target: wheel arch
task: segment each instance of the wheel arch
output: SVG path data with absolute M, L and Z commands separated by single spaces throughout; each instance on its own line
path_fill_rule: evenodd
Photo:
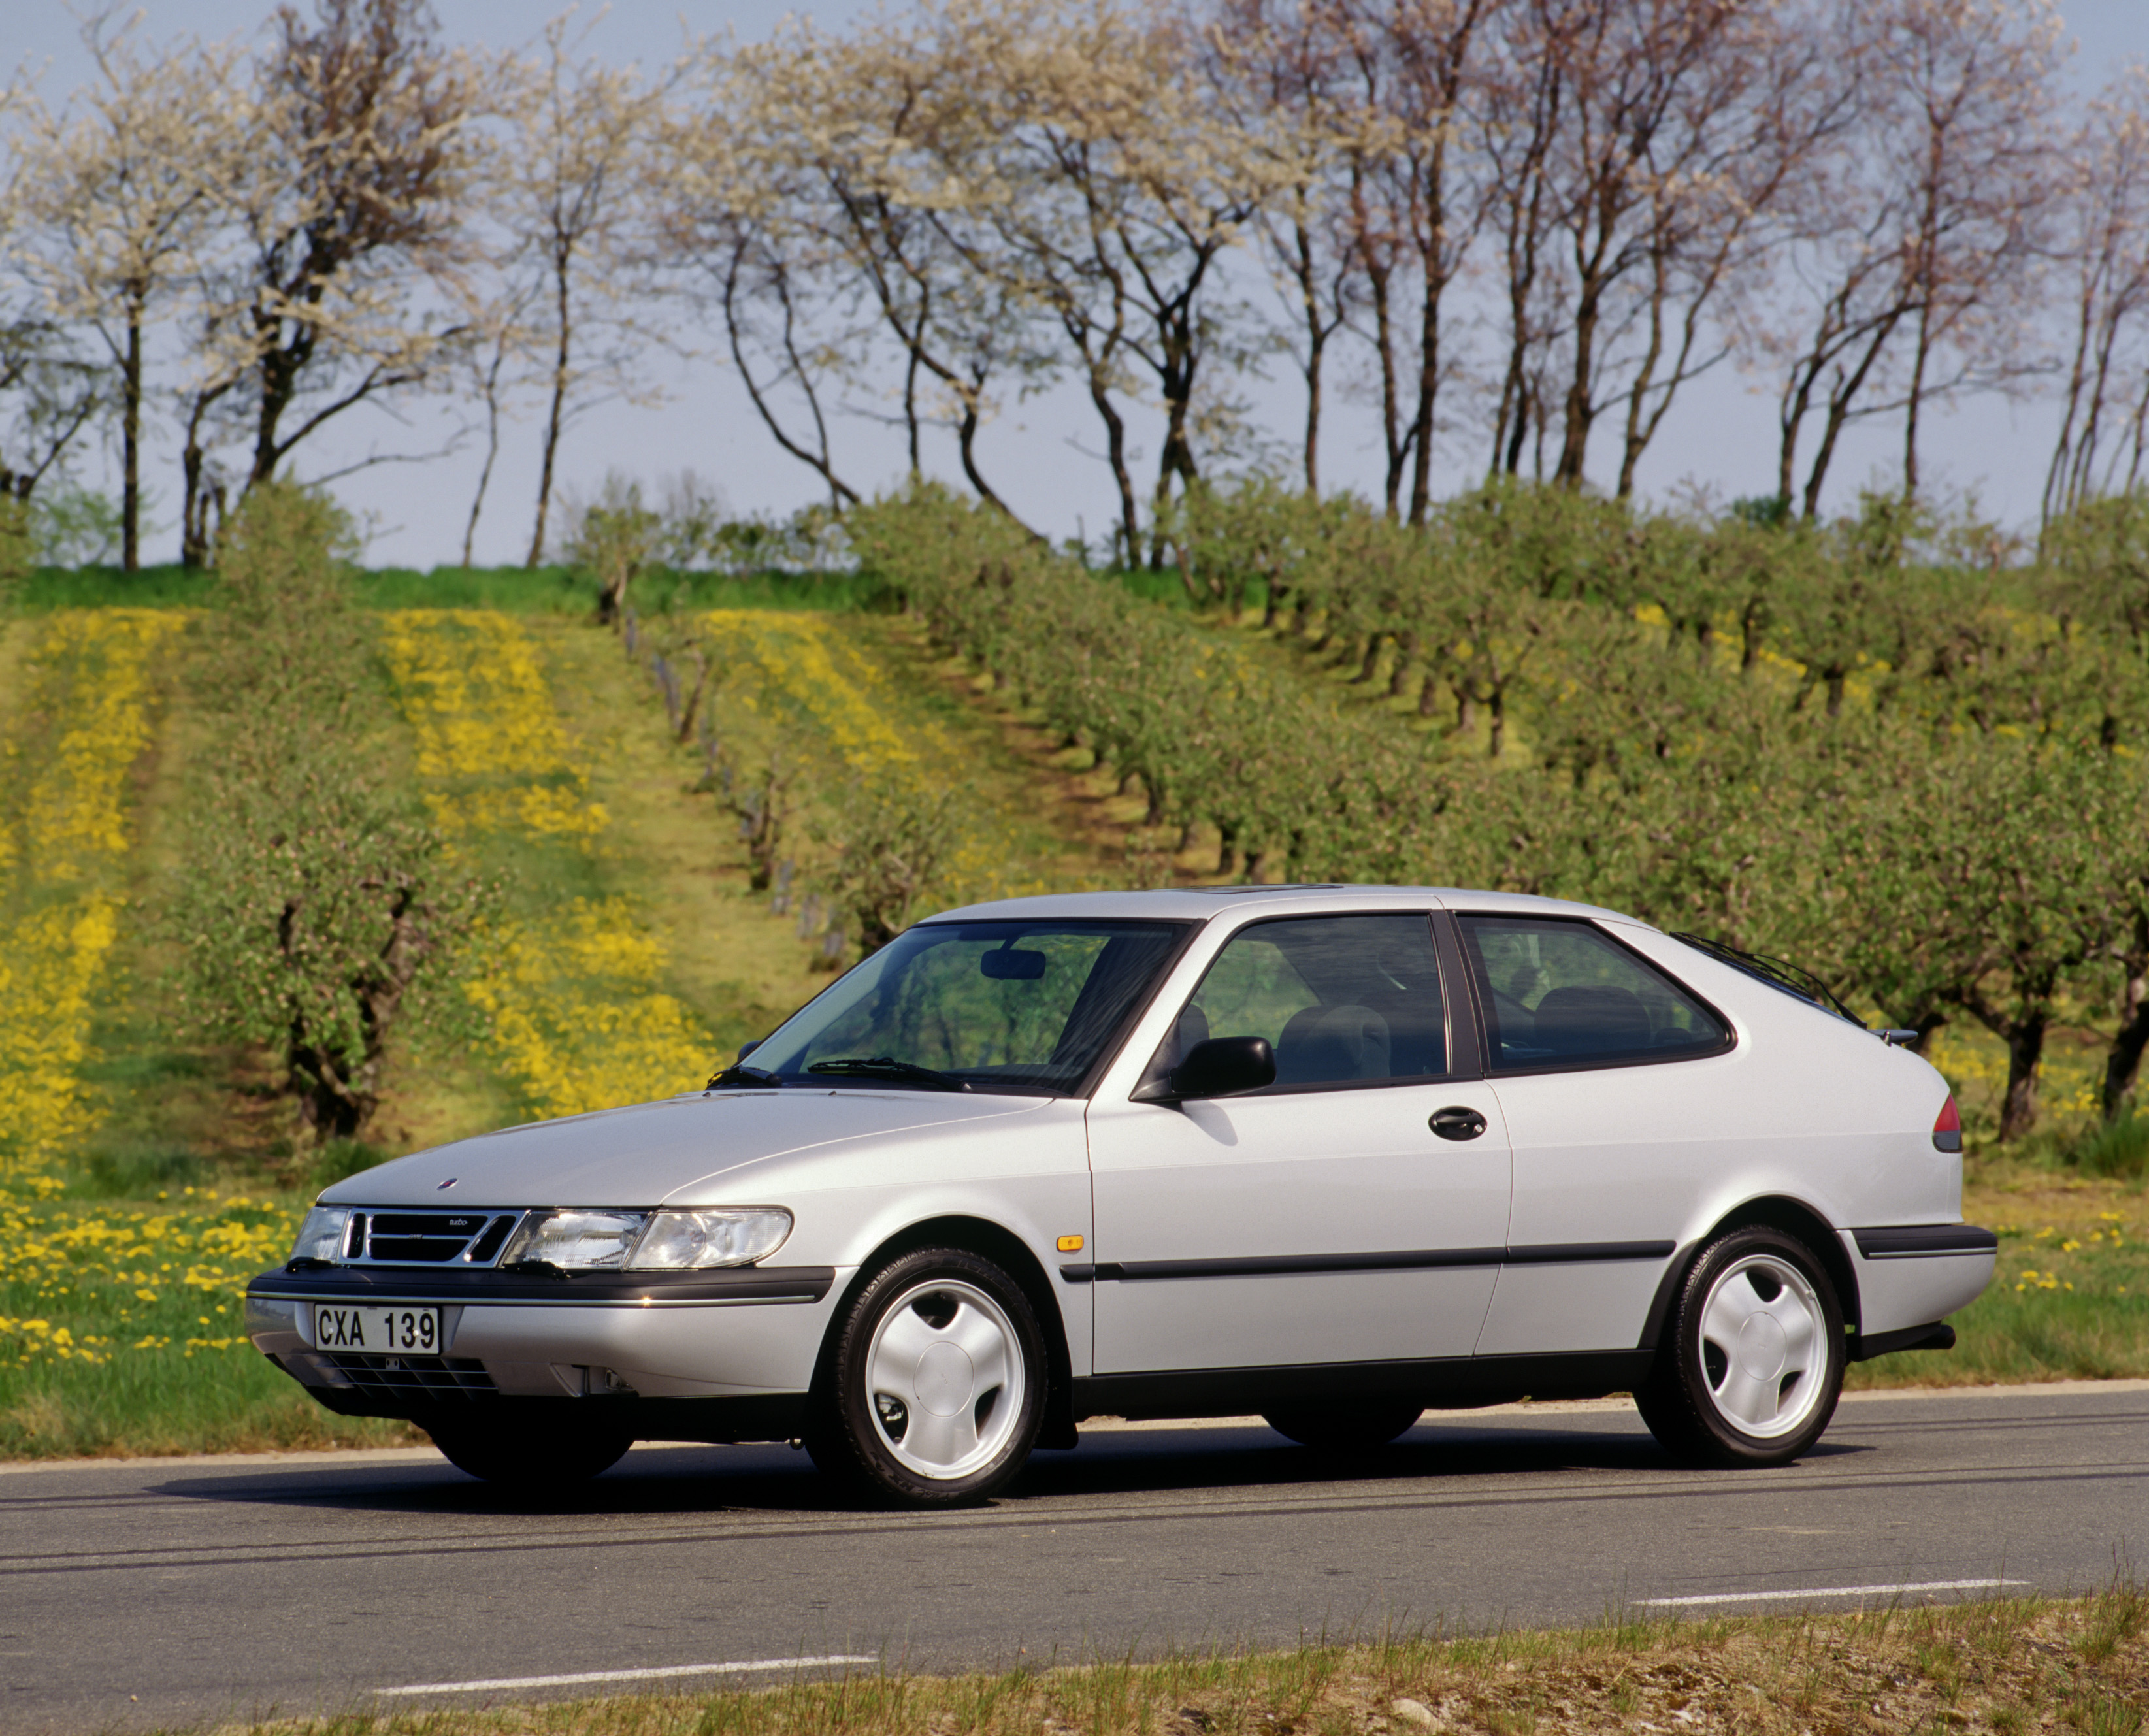
M 997 1263 L 1020 1287 L 1032 1308 L 1046 1342 L 1048 1386 L 1044 1428 L 1038 1444 L 1048 1449 L 1075 1445 L 1070 1353 L 1060 1303 L 1037 1255 L 1018 1235 L 990 1220 L 951 1213 L 919 1220 L 889 1235 L 861 1261 L 832 1312 L 816 1363 L 814 1381 L 817 1390 L 823 1388 L 835 1344 L 853 1303 L 875 1275 L 891 1260 L 922 1248 L 958 1248 Z
M 1668 1266 L 1653 1297 L 1638 1349 L 1655 1350 L 1673 1301 L 1702 1251 L 1726 1233 L 1744 1228 L 1766 1227 L 1778 1230 L 1808 1247 L 1819 1261 L 1835 1289 L 1846 1328 L 1855 1336 L 1861 1324 L 1856 1273 L 1836 1230 L 1811 1205 L 1786 1195 L 1769 1195 L 1749 1200 L 1728 1211 L 1704 1233 L 1683 1249 Z

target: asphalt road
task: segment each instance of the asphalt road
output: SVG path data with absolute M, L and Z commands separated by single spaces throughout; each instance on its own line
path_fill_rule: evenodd
M 143 1461 L 0 1474 L 0 1728 L 68 1732 L 398 1703 L 476 1704 L 554 1694 L 779 1680 L 797 1658 L 855 1658 L 933 1670 L 1362 1633 L 1386 1624 L 1586 1623 L 1620 1606 L 1710 1612 L 1978 1596 L 1995 1581 L 2060 1591 L 2092 1589 L 2122 1563 L 2149 1563 L 2149 1381 L 2106 1387 L 1848 1400 L 1813 1456 L 1778 1472 L 1696 1473 L 1671 1467 L 1628 1408 L 1512 1410 L 1431 1417 L 1391 1449 L 1325 1461 L 1256 1426 L 1095 1430 L 1075 1453 L 1040 1455 L 1011 1497 L 985 1510 L 927 1517 L 834 1507 L 804 1456 L 780 1448 L 641 1448 L 570 1504 L 507 1500 L 425 1452 L 260 1462 Z

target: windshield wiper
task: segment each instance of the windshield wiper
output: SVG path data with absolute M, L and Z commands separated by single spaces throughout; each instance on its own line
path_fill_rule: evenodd
M 769 1069 L 756 1067 L 738 1060 L 712 1076 L 704 1089 L 713 1089 L 729 1085 L 780 1086 L 781 1075 Z
M 965 1082 L 942 1071 L 888 1057 L 845 1058 L 810 1063 L 806 1070 L 810 1074 L 887 1079 L 918 1084 L 932 1089 L 950 1091 L 966 1091 L 970 1088 Z

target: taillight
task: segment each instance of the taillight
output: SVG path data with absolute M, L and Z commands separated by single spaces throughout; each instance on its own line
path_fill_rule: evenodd
M 1962 1150 L 1961 1122 L 1951 1094 L 1943 1104 L 1934 1125 L 1932 1138 L 1935 1148 L 1941 1152 L 1959 1154 Z

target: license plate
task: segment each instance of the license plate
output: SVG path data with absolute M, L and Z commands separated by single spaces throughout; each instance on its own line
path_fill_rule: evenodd
M 315 1348 L 378 1353 L 441 1354 L 444 1341 L 440 1310 L 425 1307 L 335 1307 L 316 1304 L 314 1308 L 313 1341 Z

